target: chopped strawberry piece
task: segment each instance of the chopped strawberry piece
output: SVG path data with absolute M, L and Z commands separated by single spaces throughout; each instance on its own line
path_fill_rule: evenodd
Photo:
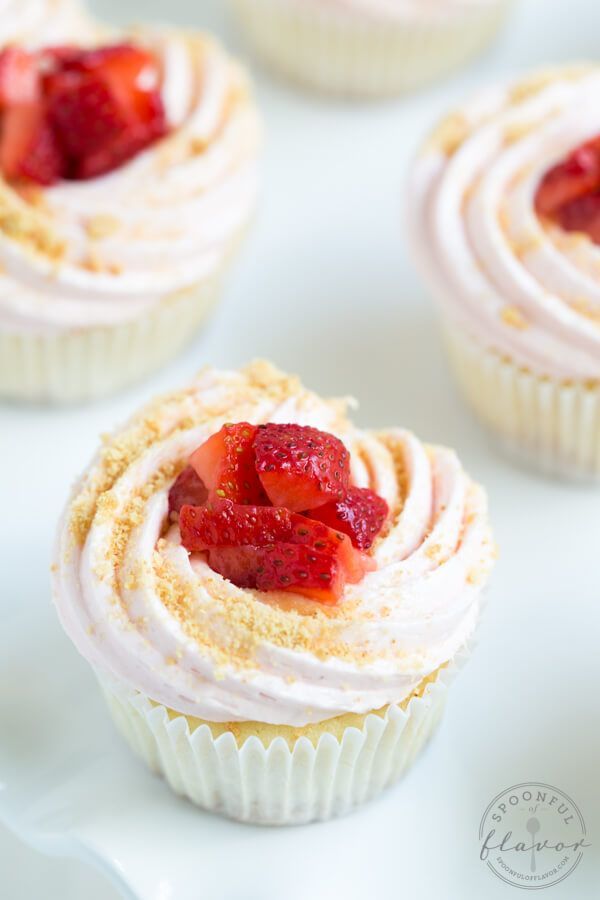
M 343 570 L 338 559 L 331 554 L 315 552 L 310 546 L 288 543 L 281 543 L 263 547 L 246 546 L 240 547 L 220 547 L 209 550 L 209 564 L 213 569 L 241 587 L 253 587 L 263 591 L 276 590 L 299 593 L 326 604 L 335 604 L 342 594 L 345 582 Z
M 292 531 L 292 514 L 286 509 L 233 504 L 229 501 L 221 501 L 215 505 L 197 506 L 186 505 L 181 509 L 180 518 L 181 539 L 183 546 L 191 552 L 197 552 L 221 545 L 231 546 L 250 545 L 263 546 L 290 539 Z
M 558 212 L 557 217 L 559 223 L 563 229 L 570 232 L 575 231 L 586 233 L 596 244 L 600 244 L 600 193 L 595 193 L 572 200 L 562 206 Z
M 322 602 L 333 603 L 339 599 L 347 582 L 358 583 L 369 566 L 365 556 L 353 548 L 349 538 L 323 524 L 280 508 L 236 505 L 223 500 L 215 506 L 182 506 L 179 520 L 182 545 L 190 552 L 209 551 L 208 559 L 211 567 L 240 587 L 251 587 L 263 590 L 283 590 L 300 592 Z
M 123 44 L 92 50 L 82 50 L 71 46 L 43 48 L 33 54 L 12 46 L 0 52 L 0 170 L 6 178 L 25 177 L 43 184 L 52 184 L 60 178 L 90 178 L 109 172 L 130 159 L 166 133 L 167 123 L 159 87 L 160 69 L 155 57 L 146 50 Z
M 253 444 L 257 430 L 256 426 L 243 422 L 234 425 L 228 424 L 224 426 L 195 451 L 190 458 L 190 463 L 207 487 L 212 499 L 227 499 L 237 504 L 269 505 L 269 501 L 262 487 L 256 472 Z
M 304 545 L 317 553 L 335 557 L 341 566 L 345 579 L 351 583 L 357 583 L 364 575 L 368 564 L 365 557 L 353 547 L 347 535 L 329 527 L 325 524 L 303 515 L 293 514 L 292 519 L 293 533 L 291 539 L 292 543 Z
M 41 97 L 40 75 L 35 55 L 15 46 L 9 46 L 0 53 L 0 111 L 9 107 L 35 104 Z
M 73 63 L 84 51 L 73 45 L 53 45 L 38 51 L 38 59 L 43 73 L 47 73 L 54 70 L 58 67 L 63 67 Z
M 354 546 L 363 551 L 369 550 L 381 530 L 389 512 L 389 508 L 387 502 L 370 489 L 350 487 L 342 500 L 335 501 L 310 512 L 310 516 L 349 536 Z
M 108 86 L 99 80 L 81 78 L 80 74 L 67 71 L 52 76 L 47 80 L 49 101 L 48 115 L 59 136 L 65 152 L 74 159 L 78 160 L 121 137 L 127 128 L 127 118 L 116 102 Z
M 48 124 L 42 106 L 28 105 L 11 107 L 2 114 L 2 127 L 0 135 L 0 170 L 7 179 L 27 178 L 42 185 L 51 185 L 60 178 L 64 167 L 64 159 L 51 128 Z
M 596 138 L 577 148 L 562 162 L 551 168 L 542 179 L 538 187 L 535 198 L 535 204 L 538 214 L 549 216 L 556 214 L 563 205 L 575 199 L 592 193 L 600 188 L 600 138 Z
M 175 481 L 170 489 L 168 498 L 169 506 L 169 513 L 174 512 L 179 513 L 181 509 L 184 505 L 200 506 L 205 503 L 208 497 L 208 492 L 206 487 L 193 468 L 188 465 L 180 474 Z
M 71 178 L 90 178 L 109 172 L 130 159 L 166 133 L 167 126 L 164 108 L 159 90 L 159 73 L 157 64 L 150 52 L 127 45 L 119 45 L 71 54 L 65 51 L 58 70 L 47 75 L 44 82 L 48 101 L 48 115 L 71 162 Z
M 262 565 L 262 548 L 248 545 L 244 546 L 222 546 L 211 548 L 208 554 L 208 562 L 210 567 L 237 586 L 243 588 L 257 588 L 258 571 Z
M 310 510 L 343 497 L 348 487 L 349 479 L 349 454 L 342 442 L 332 435 L 308 426 L 268 424 L 259 426 L 254 445 L 257 472 L 268 497 L 274 505 L 286 507 L 293 511 Z

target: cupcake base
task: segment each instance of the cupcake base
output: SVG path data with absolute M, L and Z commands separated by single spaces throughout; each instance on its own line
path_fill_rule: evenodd
M 268 825 L 302 824 L 342 815 L 379 794 L 405 772 L 431 736 L 442 715 L 449 684 L 465 654 L 461 655 L 425 680 L 405 702 L 362 716 L 345 716 L 303 729 L 284 728 L 277 737 L 278 726 L 262 726 L 258 723 L 243 723 L 243 734 L 225 725 L 214 725 L 173 712 L 136 691 L 100 677 L 100 682 L 115 724 L 135 752 L 156 772 L 163 775 L 173 790 L 205 809 L 243 822 Z
M 111 327 L 97 327 L 45 335 L 26 332 L 0 332 L 0 398 L 22 401 L 63 404 L 80 402 L 105 396 L 136 382 L 172 358 L 194 335 L 217 299 L 221 280 L 220 274 L 193 287 L 164 298 L 153 310 L 134 320 Z
M 480 345 L 448 321 L 445 326 L 445 335 L 451 363 L 468 402 L 478 417 L 499 441 L 502 448 L 520 461 L 543 473 L 571 479 L 600 480 L 600 383 L 559 382 L 547 377 L 538 376 L 521 368 L 513 362 Z
M 491 0 L 458 14 L 434 17 L 428 22 L 382 21 L 311 0 L 230 0 L 247 37 L 257 54 L 282 75 L 311 88 L 330 93 L 367 98 L 398 94 L 418 87 L 454 69 L 481 51 L 497 32 L 511 4 L 511 0 Z

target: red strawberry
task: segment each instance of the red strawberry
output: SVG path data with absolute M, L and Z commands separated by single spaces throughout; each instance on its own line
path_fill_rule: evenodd
M 244 588 L 257 588 L 258 571 L 261 567 L 262 554 L 263 548 L 256 547 L 251 545 L 243 546 L 222 546 L 211 548 L 208 554 L 208 560 L 210 567 L 237 586 Z
M 323 523 L 302 515 L 294 514 L 292 518 L 293 533 L 290 541 L 295 544 L 305 545 L 316 553 L 335 557 L 341 566 L 345 579 L 351 583 L 355 583 L 361 580 L 368 565 L 365 557 L 361 553 L 354 549 L 347 535 L 329 527 Z
M 549 216 L 555 215 L 563 205 L 575 199 L 591 193 L 600 188 L 600 139 L 597 138 L 582 145 L 572 152 L 563 162 L 556 165 L 548 171 L 539 184 L 535 198 L 535 204 L 538 214 Z
M 200 506 L 205 503 L 208 497 L 208 492 L 204 484 L 198 476 L 194 469 L 188 465 L 180 474 L 173 484 L 169 492 L 169 513 L 174 512 L 179 513 L 182 507 L 187 504 L 194 506 Z
M 585 232 L 596 244 L 600 244 L 600 193 L 595 193 L 572 200 L 561 207 L 556 217 L 562 228 L 569 232 L 574 231 Z
M 9 107 L 27 105 L 36 103 L 41 95 L 40 75 L 35 55 L 31 54 L 16 46 L 9 46 L 0 53 L 0 111 Z
M 332 435 L 308 426 L 269 424 L 259 426 L 254 445 L 257 472 L 268 497 L 274 505 L 286 507 L 293 511 L 310 510 L 333 500 L 341 499 L 348 488 L 349 476 L 349 454 L 341 441 Z
M 345 582 L 343 568 L 336 556 L 313 551 L 309 546 L 287 543 L 281 543 L 262 547 L 249 546 L 237 547 L 219 547 L 209 550 L 209 565 L 240 587 L 254 587 L 264 591 L 277 590 L 297 592 L 326 604 L 335 604 L 342 594 Z
M 243 422 L 234 425 L 228 424 L 224 426 L 195 451 L 190 458 L 190 463 L 209 490 L 212 499 L 227 499 L 237 504 L 269 505 L 269 501 L 256 474 L 253 444 L 257 430 L 256 426 Z
M 389 512 L 388 503 L 371 490 L 363 488 L 350 487 L 342 500 L 332 502 L 310 512 L 310 516 L 324 523 L 332 529 L 336 529 L 349 536 L 354 546 L 360 550 L 364 551 L 368 550 L 381 530 Z
M 159 74 L 156 62 L 149 52 L 127 45 L 117 45 L 58 57 L 59 71 L 47 75 L 44 82 L 48 101 L 48 115 L 71 162 L 72 176 L 76 178 L 88 178 L 109 172 L 129 159 L 166 133 L 166 118 L 158 86 Z
M 42 185 L 50 185 L 58 181 L 64 171 L 64 158 L 51 129 L 46 120 L 43 108 L 39 105 L 12 106 L 2 113 L 2 126 L 0 140 L 0 170 L 7 179 L 28 178 Z
M 49 116 L 59 136 L 66 153 L 76 161 L 115 141 L 125 133 L 128 123 L 127 115 L 118 105 L 109 87 L 101 80 L 83 77 L 79 73 L 67 71 L 50 76 L 48 80 Z
M 250 545 L 263 546 L 290 539 L 292 531 L 292 515 L 288 510 L 271 507 L 245 506 L 234 504 L 229 501 L 222 501 L 214 505 L 198 506 L 185 505 L 181 510 L 179 521 L 182 545 L 191 552 L 197 552 L 221 545 L 231 546 Z
M 280 590 L 297 592 L 326 603 L 335 603 L 340 597 L 347 582 L 356 583 L 363 577 L 368 566 L 366 558 L 353 548 L 348 537 L 327 527 L 322 523 L 281 509 L 238 507 L 234 514 L 254 509 L 247 522 L 238 519 L 228 528 L 206 528 L 199 534 L 190 535 L 187 518 L 191 509 L 187 507 L 182 510 L 182 543 L 190 550 L 204 549 L 212 542 L 220 541 L 222 545 L 209 547 L 209 563 L 211 567 L 240 587 L 253 587 L 262 590 Z M 202 509 L 194 511 L 204 526 L 207 520 Z M 277 520 L 270 520 L 266 513 L 277 513 Z

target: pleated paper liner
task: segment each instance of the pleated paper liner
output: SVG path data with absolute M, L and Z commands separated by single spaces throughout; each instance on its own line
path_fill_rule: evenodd
M 274 825 L 301 824 L 342 815 L 374 797 L 402 776 L 432 735 L 442 715 L 449 684 L 470 653 L 465 648 L 449 663 L 423 682 L 412 696 L 402 703 L 362 717 L 362 727 L 348 726 L 337 737 L 327 731 L 327 723 L 322 723 L 319 740 L 301 736 L 292 741 L 283 736 L 275 737 L 267 746 L 255 734 L 239 742 L 231 731 L 214 734 L 208 722 L 189 728 L 197 723 L 158 704 L 136 691 L 98 675 L 114 721 L 128 743 L 153 771 L 163 775 L 173 790 L 203 808 L 243 822 Z
M 362 98 L 390 96 L 417 88 L 460 66 L 483 50 L 494 37 L 505 18 L 513 0 L 489 0 L 455 14 L 431 16 L 429 21 L 402 22 L 391 19 L 381 22 L 367 14 L 363 17 L 318 0 L 230 0 L 243 31 L 257 55 L 283 76 L 318 91 Z
M 23 401 L 62 404 L 86 401 L 113 393 L 141 379 L 168 361 L 195 335 L 215 302 L 219 293 L 220 277 L 216 276 L 202 283 L 161 300 L 156 307 L 133 320 L 109 327 L 95 327 L 45 334 L 22 332 L 0 332 L 0 398 Z
M 561 477 L 588 480 L 600 480 L 600 383 L 563 382 L 526 371 L 515 363 L 484 347 L 448 321 L 444 329 L 450 360 L 460 385 L 472 409 L 503 448 L 524 463 L 544 473 Z

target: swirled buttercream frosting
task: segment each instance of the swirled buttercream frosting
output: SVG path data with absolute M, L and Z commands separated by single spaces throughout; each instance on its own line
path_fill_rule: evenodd
M 576 148 L 600 133 L 600 115 L 597 100 L 600 83 L 600 70 L 590 65 L 545 71 L 523 80 L 484 91 L 441 123 L 417 159 L 411 183 L 410 223 L 416 259 L 432 290 L 455 325 L 488 347 L 534 374 L 565 380 L 597 381 L 600 377 L 600 248 L 585 234 L 569 232 L 536 213 L 536 193 L 547 172 Z
M 268 364 L 258 362 L 240 372 L 204 370 L 186 390 L 161 398 L 107 440 L 86 474 L 76 486 L 59 529 L 55 575 L 55 600 L 63 627 L 94 668 L 179 712 L 217 722 L 250 720 L 277 724 L 304 725 L 349 712 L 362 713 L 404 700 L 423 679 L 450 660 L 469 639 L 477 620 L 480 597 L 494 554 L 488 527 L 485 494 L 466 474 L 452 450 L 425 445 L 405 430 L 364 431 L 347 419 L 347 401 L 322 399 Z M 203 553 L 188 553 L 180 543 L 179 529 L 168 517 L 168 491 L 192 452 L 227 421 L 306 423 L 338 436 L 350 451 L 353 484 L 374 489 L 388 503 L 391 516 L 372 549 L 374 566 L 358 584 L 347 584 L 338 605 L 326 606 L 297 594 L 239 588 L 210 568 Z
M 254 207 L 257 184 L 256 161 L 259 137 L 257 117 L 244 74 L 214 41 L 200 34 L 164 29 L 142 29 L 122 35 L 112 35 L 112 39 L 132 41 L 151 50 L 160 67 L 160 91 L 170 134 L 107 175 L 86 181 L 63 181 L 50 188 L 21 187 L 0 178 L 0 326 L 5 330 L 46 332 L 116 324 L 133 319 L 163 299 L 190 290 L 221 271 Z
M 92 26 L 81 9 L 80 4 L 74 0 L 0 0 L 0 47 L 12 43 L 35 46 L 41 43 L 50 44 L 81 37 Z

